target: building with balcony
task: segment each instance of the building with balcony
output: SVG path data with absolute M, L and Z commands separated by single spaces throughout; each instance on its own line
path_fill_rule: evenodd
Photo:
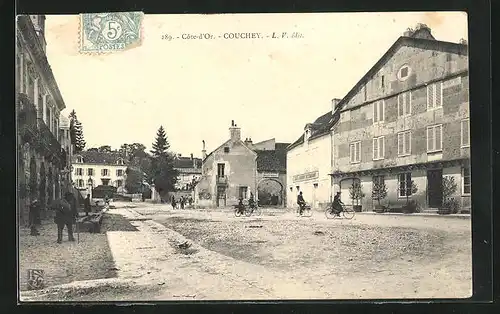
M 241 140 L 241 130 L 233 121 L 230 129 L 230 138 L 207 156 L 204 143 L 203 151 L 202 174 L 195 190 L 195 201 L 197 206 L 204 207 L 223 207 L 237 204 L 240 197 L 246 199 L 253 195 L 254 199 L 264 205 L 274 205 L 283 206 L 285 202 L 284 188 L 286 184 L 286 147 L 289 143 L 277 143 L 272 139 L 254 144 L 251 139 Z
M 74 155 L 72 162 L 73 166 L 72 177 L 74 186 L 85 194 L 92 188 L 94 188 L 100 185 L 117 187 L 117 191 L 123 190 L 125 186 L 126 170 L 129 162 L 118 152 L 83 151 Z
M 468 49 L 465 42 L 455 43 L 436 40 L 427 26 L 421 24 L 416 30 L 407 32 L 395 42 L 381 58 L 360 80 L 336 106 L 335 111 L 340 120 L 333 127 L 333 161 L 332 176 L 334 180 L 333 190 L 342 192 L 342 201 L 350 205 L 349 188 L 354 181 L 360 182 L 365 196 L 361 201 L 364 210 L 372 210 L 374 203 L 371 196 L 373 182 L 383 181 L 388 189 L 388 197 L 382 202 L 390 206 L 401 206 L 408 198 L 416 201 L 424 208 L 439 208 L 443 201 L 442 177 L 453 177 L 458 186 L 455 196 L 463 207 L 470 207 L 470 181 Z M 411 182 L 416 183 L 417 191 L 410 190 Z
M 69 172 L 69 153 L 67 149 L 71 143 L 62 148 L 60 141 L 60 113 L 66 107 L 51 69 L 46 57 L 46 44 L 44 35 L 45 27 L 45 15 L 24 15 L 17 17 L 16 26 L 16 63 L 15 80 L 17 100 L 16 108 L 18 123 L 18 182 L 19 212 L 21 223 L 26 222 L 29 202 L 37 198 L 40 202 L 44 210 L 53 199 L 60 197 L 63 193 L 62 188 L 69 183 L 66 176 L 60 175 Z

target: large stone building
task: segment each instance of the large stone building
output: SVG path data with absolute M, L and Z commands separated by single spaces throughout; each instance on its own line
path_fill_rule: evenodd
M 62 136 L 60 132 L 60 114 L 65 105 L 52 71 L 46 57 L 45 26 L 45 15 L 23 15 L 17 17 L 16 26 L 16 65 L 15 78 L 17 98 L 18 136 L 18 149 L 19 211 L 21 223 L 25 222 L 27 218 L 27 205 L 35 198 L 39 199 L 43 209 L 42 216 L 44 216 L 46 207 L 52 200 L 61 196 L 65 187 L 69 188 L 71 183 L 68 176 L 70 153 L 67 149 L 72 145 L 66 142 L 65 148 L 61 146 L 60 140 Z
M 84 152 L 75 153 L 73 157 L 73 171 L 72 176 L 75 187 L 85 194 L 89 191 L 91 187 L 94 188 L 100 185 L 117 187 L 117 191 L 123 191 L 125 186 L 125 180 L 128 161 L 118 152 L 82 151 Z
M 251 139 L 241 140 L 241 130 L 233 121 L 230 129 L 230 138 L 207 156 L 204 146 L 202 151 L 204 156 L 202 167 L 202 174 L 195 191 L 195 203 L 201 207 L 220 207 L 236 205 L 240 197 L 247 199 L 252 195 L 262 205 L 273 205 L 282 206 L 287 203 L 284 191 L 286 184 L 286 149 L 287 143 L 278 143 L 273 139 L 257 143 L 253 143 Z
M 302 135 L 293 143 L 287 149 L 287 181 L 288 185 L 287 194 L 287 205 L 289 208 L 296 207 L 297 194 L 302 191 L 305 200 L 314 208 L 318 208 L 326 206 L 331 200 L 332 181 L 330 176 L 332 167 L 332 134 L 330 130 L 333 125 L 336 121 L 333 119 L 335 106 L 341 99 L 332 99 L 332 109 L 319 117 L 312 123 L 306 124 Z
M 336 112 L 340 119 L 333 127 L 333 191 L 342 191 L 342 199 L 347 204 L 351 203 L 348 190 L 354 181 L 359 181 L 366 196 L 362 200 L 363 210 L 371 210 L 374 203 L 371 197 L 373 181 L 384 181 L 388 189 L 388 197 L 383 201 L 386 205 L 399 206 L 405 202 L 407 196 L 425 208 L 435 208 L 441 206 L 443 199 L 442 183 L 444 175 L 454 177 L 459 187 L 455 196 L 465 208 L 470 205 L 470 181 L 468 52 L 466 43 L 453 43 L 436 40 L 427 26 L 421 25 L 414 31 L 409 31 L 397 40 L 381 58 L 360 80 L 337 105 Z M 416 184 L 418 191 L 414 194 L 408 190 L 411 180 Z

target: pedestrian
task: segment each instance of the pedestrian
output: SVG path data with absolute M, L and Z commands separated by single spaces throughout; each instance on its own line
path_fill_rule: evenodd
M 184 209 L 185 201 L 184 195 L 183 197 L 182 195 L 180 201 L 181 209 Z
M 90 194 L 87 194 L 87 195 L 84 201 L 84 207 L 85 215 L 88 216 L 91 211 L 91 205 Z
M 176 203 L 175 196 L 172 196 L 171 201 L 171 205 L 173 210 L 176 209 Z
M 75 241 L 73 234 L 73 230 L 72 226 L 75 221 L 76 216 L 74 210 L 72 210 L 71 206 L 66 199 L 59 199 L 61 200 L 56 200 L 52 203 L 51 207 L 55 210 L 55 216 L 54 221 L 57 226 L 57 243 L 62 243 L 62 236 L 65 225 L 68 231 L 68 237 L 69 241 Z
M 193 198 L 190 196 L 188 201 L 190 206 L 194 205 L 193 204 Z
M 30 235 L 33 236 L 37 236 L 40 234 L 39 233 L 36 227 L 39 221 L 40 211 L 40 205 L 39 201 L 35 198 L 31 203 L 29 207 L 29 217 Z

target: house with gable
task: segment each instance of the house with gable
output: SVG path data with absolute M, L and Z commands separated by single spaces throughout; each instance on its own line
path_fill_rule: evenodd
M 321 208 L 327 205 L 331 200 L 331 191 L 332 181 L 330 176 L 332 167 L 332 135 L 330 129 L 337 120 L 334 115 L 334 110 L 340 99 L 333 99 L 331 103 L 333 108 L 319 117 L 312 123 L 306 124 L 304 128 L 303 133 L 296 141 L 287 147 L 286 161 L 287 169 L 287 207 L 291 208 L 299 206 L 296 203 L 298 193 L 302 191 L 305 201 L 310 204 L 312 208 Z
M 284 188 L 286 184 L 286 149 L 287 143 L 277 143 L 272 139 L 254 144 L 251 139 L 241 140 L 241 130 L 233 121 L 229 129 L 230 133 L 229 139 L 213 151 L 207 155 L 204 140 L 202 152 L 203 156 L 201 176 L 195 190 L 195 202 L 197 206 L 210 208 L 237 205 L 239 198 L 248 200 L 252 194 L 256 201 L 260 201 L 261 205 L 272 205 L 283 206 L 285 202 Z
M 372 210 L 375 201 L 371 197 L 373 182 L 384 182 L 388 190 L 387 198 L 382 202 L 390 206 L 401 206 L 408 199 L 417 201 L 422 208 L 439 208 L 443 202 L 443 177 L 453 177 L 458 186 L 455 197 L 463 208 L 470 207 L 470 169 L 468 47 L 465 41 L 458 43 L 446 42 L 435 39 L 429 27 L 420 23 L 416 30 L 409 30 L 394 43 L 380 59 L 359 81 L 336 106 L 335 111 L 339 116 L 339 121 L 333 125 L 333 153 L 332 164 L 333 192 L 340 191 L 343 202 L 350 205 L 349 188 L 353 182 L 360 182 L 365 196 L 361 201 L 364 210 Z M 411 189 L 412 182 L 418 189 Z

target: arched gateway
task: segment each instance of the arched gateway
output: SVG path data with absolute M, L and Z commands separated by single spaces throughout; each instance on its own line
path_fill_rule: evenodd
M 258 195 L 259 205 L 264 206 L 283 206 L 283 187 L 282 183 L 277 180 L 273 179 L 264 179 L 259 182 L 257 189 L 258 189 Z

